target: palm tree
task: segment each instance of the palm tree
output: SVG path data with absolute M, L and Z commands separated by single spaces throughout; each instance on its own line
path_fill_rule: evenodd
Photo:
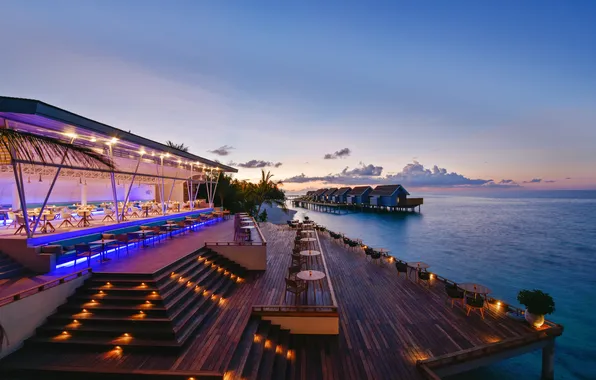
M 287 211 L 285 193 L 278 187 L 283 184 L 280 180 L 276 182 L 271 179 L 274 176 L 268 171 L 267 173 L 261 168 L 262 175 L 261 180 L 253 187 L 251 194 L 257 207 L 256 216 L 260 216 L 261 209 L 264 204 L 271 206 L 275 205 L 279 206 L 282 210 Z
M 187 146 L 183 143 L 179 144 L 175 143 L 172 141 L 168 140 L 167 142 L 166 140 L 166 145 L 172 148 L 186 152 L 188 152 L 189 148 L 188 146 Z
M 71 143 L 52 138 L 6 128 L 0 128 L 0 154 L 9 156 L 10 160 L 13 165 L 19 161 L 39 162 L 42 164 L 56 164 L 55 158 L 59 158 L 62 160 L 59 164 L 64 165 L 75 166 L 83 168 L 106 169 L 113 169 L 114 165 L 110 158 L 87 147 L 75 145 Z

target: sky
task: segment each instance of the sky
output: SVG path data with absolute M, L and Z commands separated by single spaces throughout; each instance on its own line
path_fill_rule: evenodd
M 0 94 L 40 100 L 96 120 L 162 142 L 169 140 L 188 145 L 192 153 L 239 167 L 238 179 L 258 179 L 261 169 L 270 170 L 289 192 L 341 185 L 401 183 L 409 189 L 457 191 L 461 189 L 596 189 L 596 22 L 596 3 L 588 1 L 367 1 L 172 1 L 0 0 L 3 30 L 0 34 Z

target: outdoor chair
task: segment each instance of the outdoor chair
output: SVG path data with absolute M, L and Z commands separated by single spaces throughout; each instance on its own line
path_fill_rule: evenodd
M 143 242 L 143 240 L 139 235 L 132 233 L 127 233 L 128 241 L 130 243 L 136 244 L 137 248 L 139 247 L 139 243 Z
M 300 265 L 298 266 L 306 265 L 306 257 L 299 254 L 292 254 L 292 265 Z
M 419 270 L 418 273 L 418 279 L 419 281 L 426 282 L 426 284 L 430 289 L 431 281 L 430 272 Z
M 378 264 L 379 263 L 381 262 L 381 253 L 373 250 L 373 251 L 370 256 L 371 260 L 372 261 Z
M 408 268 L 407 264 L 405 262 L 397 261 L 396 260 L 395 264 L 397 271 L 399 277 L 401 273 L 404 273 L 406 278 L 408 278 L 407 274 Z
M 26 219 L 21 215 L 15 215 L 18 226 L 18 227 L 15 232 L 14 235 L 16 235 L 22 232 L 26 231 L 26 228 L 28 222 L 31 228 L 33 223 L 24 220 Z
M 452 309 L 455 301 L 461 302 L 462 304 L 462 308 L 465 304 L 464 297 L 464 291 L 458 288 L 459 287 L 455 284 L 450 284 L 446 283 L 445 286 L 445 290 L 447 294 L 447 295 L 451 301 Z
M 372 253 L 375 251 L 371 248 L 368 248 L 368 247 L 364 250 L 365 256 L 366 254 L 366 259 L 370 259 L 372 255 Z
M 6 226 L 7 229 L 11 227 L 11 226 L 15 228 L 16 230 L 17 226 L 16 215 L 13 211 L 8 211 L 7 214 L 8 219 L 12 220 L 11 221 L 11 223 Z
M 160 242 L 162 236 L 166 238 L 167 232 L 162 231 L 160 227 L 159 226 L 155 226 L 150 229 L 153 231 L 153 243 L 155 243 L 155 239 L 157 239 L 159 243 L 159 240 Z
M 130 240 L 127 234 L 118 234 L 120 235 L 116 235 L 116 240 L 118 240 L 119 244 L 119 246 L 124 245 L 126 248 L 126 252 L 128 256 L 129 251 L 129 247 L 128 246 L 130 242 Z
M 87 262 L 89 268 L 90 266 L 90 262 L 91 256 L 97 253 L 101 253 L 101 248 L 99 247 L 97 248 L 89 246 L 91 245 L 84 243 L 80 243 L 82 244 L 75 244 L 75 256 L 74 267 L 76 267 L 77 259 L 80 257 L 87 257 Z
M 55 220 L 57 215 L 53 214 L 45 214 L 40 216 L 41 220 L 43 223 L 40 229 L 40 232 L 45 233 L 47 233 L 49 228 L 50 232 L 55 232 L 55 229 L 51 222 Z
M 470 296 L 466 297 L 466 304 L 465 304 L 467 311 L 466 315 L 469 316 L 471 311 L 474 310 L 479 311 L 481 315 L 482 319 L 484 319 L 484 304 L 485 300 L 481 296 L 475 295 L 477 296 Z
M 298 281 L 297 276 L 297 275 L 302 269 L 300 265 L 293 265 L 288 268 L 288 278 L 295 281 Z
M 104 217 L 102 220 L 102 222 L 104 222 L 109 219 L 110 220 L 113 222 L 115 221 L 113 217 L 113 216 L 115 212 L 111 209 L 106 208 L 105 210 L 104 208 Z
M 286 290 L 284 298 L 284 303 L 287 299 L 287 294 L 290 293 L 294 294 L 295 298 L 295 303 L 298 303 L 298 299 L 300 294 L 306 292 L 306 284 L 287 278 L 285 279 L 286 285 Z

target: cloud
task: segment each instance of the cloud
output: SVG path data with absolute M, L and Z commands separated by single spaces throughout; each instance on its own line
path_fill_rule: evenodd
M 535 178 L 529 181 L 523 181 L 523 183 L 541 183 L 542 181 L 543 180 L 539 178 Z
M 214 150 L 209 150 L 209 152 L 220 156 L 226 156 L 230 154 L 230 150 L 234 149 L 232 146 L 224 145 Z
M 351 150 L 348 148 L 344 148 L 340 150 L 333 153 L 331 153 L 325 154 L 323 158 L 326 159 L 332 159 L 343 158 L 348 156 L 351 154 Z
M 366 165 L 361 162 L 361 166 L 348 171 L 348 167 L 344 168 L 344 169 L 341 173 L 342 176 L 347 176 L 351 177 L 356 176 L 380 176 L 384 168 L 380 166 L 375 166 L 371 164 Z
M 543 182 L 548 183 L 554 183 L 557 181 L 553 180 L 546 180 Z
M 497 187 L 501 188 L 512 187 L 519 187 L 519 184 L 510 179 L 505 179 L 498 182 L 491 179 L 473 179 L 455 172 L 449 172 L 446 168 L 441 168 L 435 165 L 431 168 L 427 168 L 422 164 L 417 161 L 413 161 L 405 166 L 401 171 L 394 174 L 382 176 L 383 167 L 370 164 L 368 165 L 361 163 L 361 166 L 350 170 L 346 168 L 339 173 L 322 176 L 308 176 L 303 173 L 283 180 L 286 183 L 298 183 L 321 182 L 325 184 L 361 185 L 396 184 L 413 187 Z
M 228 165 L 232 166 L 236 166 L 244 168 L 256 168 L 273 167 L 278 168 L 283 165 L 280 161 L 275 163 L 270 161 L 258 160 L 254 159 L 248 161 L 244 163 L 236 163 L 232 161 L 230 161 Z

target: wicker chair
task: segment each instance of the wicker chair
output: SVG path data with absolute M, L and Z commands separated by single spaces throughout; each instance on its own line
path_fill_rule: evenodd
M 466 315 L 469 316 L 471 311 L 474 310 L 479 311 L 481 315 L 482 319 L 484 319 L 484 304 L 485 300 L 481 296 L 475 295 L 477 296 L 467 296 L 466 299 L 466 304 L 465 304 L 467 311 Z
M 431 275 L 429 272 L 420 270 L 418 272 L 418 280 L 424 282 L 426 282 L 426 284 L 430 289 L 431 281 Z
M 407 274 L 408 268 L 407 263 L 399 261 L 396 261 L 395 264 L 397 271 L 399 277 L 401 273 L 404 273 L 406 278 L 408 278 Z
M 284 303 L 287 299 L 287 293 L 291 293 L 295 295 L 295 303 L 298 303 L 298 299 L 300 294 L 306 292 L 306 285 L 303 283 L 287 278 L 285 279 L 286 285 L 286 290 L 284 298 Z
M 464 295 L 464 291 L 460 289 L 457 285 L 458 284 L 450 284 L 446 283 L 445 286 L 445 290 L 447 294 L 447 295 L 451 301 L 452 309 L 455 301 L 461 302 L 462 304 L 462 308 L 465 304 Z
M 301 265 L 294 265 L 288 268 L 288 278 L 295 281 L 298 281 L 297 276 L 297 275 L 302 269 Z

